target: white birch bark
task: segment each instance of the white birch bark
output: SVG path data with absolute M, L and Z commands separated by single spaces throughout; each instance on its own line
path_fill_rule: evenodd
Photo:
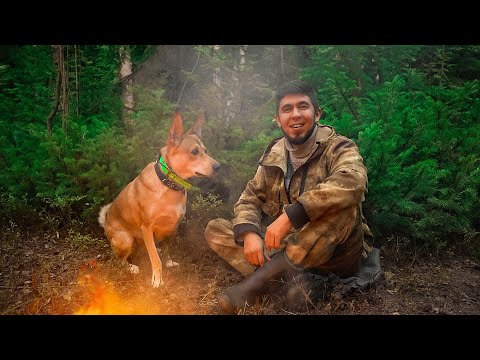
M 123 90 L 123 120 L 125 124 L 129 124 L 131 120 L 130 116 L 133 112 L 134 106 L 134 101 L 132 89 L 132 81 L 131 77 L 132 73 L 132 65 L 130 53 L 130 50 L 128 46 L 120 46 L 119 51 L 120 58 L 121 62 L 119 75 Z

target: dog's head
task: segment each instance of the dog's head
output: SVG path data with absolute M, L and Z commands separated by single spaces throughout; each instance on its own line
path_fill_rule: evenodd
M 177 175 L 185 179 L 193 177 L 209 177 L 215 174 L 221 165 L 206 153 L 206 149 L 201 140 L 201 130 L 206 118 L 202 115 L 198 116 L 195 122 L 185 134 L 183 128 L 183 121 L 181 113 L 175 112 L 172 123 L 170 127 L 165 154 L 167 164 Z

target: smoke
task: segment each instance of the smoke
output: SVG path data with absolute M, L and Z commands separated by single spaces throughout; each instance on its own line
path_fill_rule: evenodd
M 163 45 L 158 47 L 157 51 L 134 75 L 134 84 L 153 90 L 160 88 L 165 89 L 165 99 L 176 105 L 178 110 L 185 112 L 196 112 L 203 111 L 210 117 L 221 119 L 225 126 L 236 125 L 248 127 L 249 122 L 269 113 L 273 116 L 274 89 L 281 83 L 298 77 L 298 58 L 301 53 L 297 48 L 283 45 Z
M 263 131 L 272 132 L 277 128 L 273 122 L 275 89 L 283 82 L 298 78 L 298 64 L 304 55 L 300 47 L 280 45 L 163 45 L 158 47 L 156 53 L 142 65 L 134 75 L 134 85 L 152 92 L 164 91 L 162 97 L 178 111 L 183 113 L 187 128 L 199 112 L 205 113 L 207 121 L 202 133 L 204 143 L 211 154 L 218 160 L 227 159 L 232 152 L 243 148 L 245 143 L 256 138 Z M 210 186 L 224 198 L 228 196 L 230 205 L 236 202 L 249 174 L 240 174 L 235 159 L 229 159 L 230 163 L 223 166 L 225 170 L 219 183 Z M 259 154 L 252 154 L 250 168 L 255 171 L 261 152 L 261 145 L 257 145 Z M 226 192 L 224 182 L 231 191 Z

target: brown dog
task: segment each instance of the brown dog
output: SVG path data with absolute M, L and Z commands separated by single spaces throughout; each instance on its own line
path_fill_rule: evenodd
M 161 149 L 161 157 L 159 161 L 148 164 L 138 176 L 124 188 L 112 203 L 101 208 L 98 221 L 104 228 L 113 250 L 119 258 L 126 261 L 131 254 L 133 249 L 144 244 L 148 253 L 152 268 L 152 284 L 155 288 L 163 285 L 162 274 L 162 264 L 155 245 L 155 240 L 159 241 L 174 233 L 185 214 L 187 196 L 185 187 L 190 185 L 185 179 L 192 177 L 208 177 L 214 175 L 220 166 L 215 160 L 206 154 L 205 147 L 200 139 L 202 126 L 205 120 L 203 116 L 199 116 L 188 132 L 184 135 L 182 115 L 175 112 L 169 132 L 166 146 Z M 139 267 L 130 263 L 129 268 L 132 273 L 139 273 Z

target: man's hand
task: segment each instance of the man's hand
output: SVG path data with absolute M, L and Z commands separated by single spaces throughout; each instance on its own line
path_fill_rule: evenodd
M 280 248 L 281 240 L 291 231 L 292 225 L 286 213 L 284 212 L 271 224 L 267 228 L 265 239 L 265 244 L 268 251 L 272 249 L 276 249 Z
M 256 266 L 261 266 L 265 263 L 264 250 L 264 244 L 262 239 L 257 233 L 253 232 L 248 232 L 243 235 L 244 245 L 244 254 L 248 262 Z M 267 255 L 267 260 L 270 260 Z

